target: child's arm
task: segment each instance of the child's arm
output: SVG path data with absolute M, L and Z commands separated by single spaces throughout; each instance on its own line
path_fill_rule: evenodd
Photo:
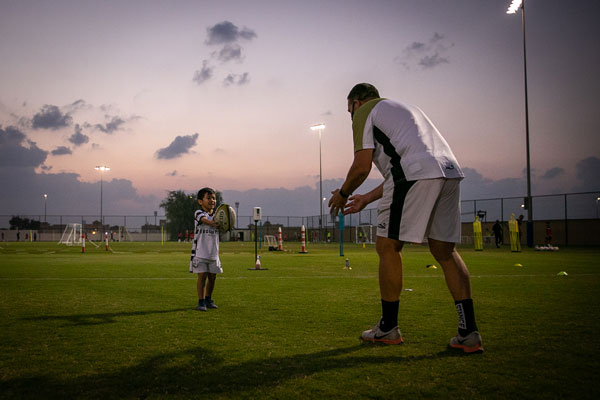
M 215 228 L 218 228 L 219 226 L 218 222 L 213 220 L 214 221 L 212 221 L 205 217 L 203 217 L 200 219 L 201 223 L 209 225 Z

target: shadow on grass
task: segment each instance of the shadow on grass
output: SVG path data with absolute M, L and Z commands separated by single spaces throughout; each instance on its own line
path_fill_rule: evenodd
M 303 378 L 330 370 L 340 370 L 369 365 L 394 364 L 449 357 L 461 357 L 463 353 L 450 350 L 428 355 L 416 356 L 356 356 L 350 355 L 366 345 L 358 345 L 350 347 L 323 351 L 313 353 L 246 361 L 238 364 L 229 364 L 210 350 L 199 347 L 185 351 L 170 353 L 150 358 L 134 366 L 124 368 L 115 372 L 61 379 L 47 375 L 10 379 L 1 382 L 5 398 L 133 398 L 160 397 L 170 395 L 188 396 L 198 398 L 213 395 L 223 395 L 236 397 L 249 394 L 244 392 L 264 388 L 272 387 L 295 378 Z
M 62 320 L 66 322 L 64 326 L 74 326 L 97 325 L 113 323 L 117 322 L 115 318 L 134 316 L 140 316 L 154 314 L 159 314 L 172 313 L 193 310 L 190 308 L 177 308 L 179 309 L 167 310 L 152 310 L 144 311 L 122 312 L 108 313 L 86 314 L 80 314 L 59 316 L 47 315 L 21 318 L 25 321 L 47 321 Z

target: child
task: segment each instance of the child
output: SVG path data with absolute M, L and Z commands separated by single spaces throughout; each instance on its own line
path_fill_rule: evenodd
M 218 309 L 211 297 L 215 286 L 216 274 L 222 273 L 221 263 L 219 257 L 219 238 L 218 223 L 213 220 L 213 213 L 216 203 L 216 192 L 212 189 L 207 187 L 200 190 L 197 195 L 197 201 L 201 208 L 195 212 L 194 221 L 194 238 L 192 248 L 189 272 L 198 274 L 197 286 L 198 302 L 196 310 L 203 311 L 207 311 L 207 308 Z

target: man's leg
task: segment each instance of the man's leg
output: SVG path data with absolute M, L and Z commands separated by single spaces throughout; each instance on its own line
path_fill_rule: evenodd
M 481 338 L 477 330 L 477 326 L 475 321 L 473 303 L 471 296 L 470 276 L 467 268 L 459 253 L 456 251 L 454 243 L 444 242 L 429 238 L 429 245 L 431 252 L 434 257 L 440 264 L 443 270 L 448 288 L 455 302 L 459 320 L 458 327 L 458 336 L 451 339 L 450 346 L 462 349 L 466 352 L 479 352 L 483 350 L 481 343 Z
M 431 253 L 440 264 L 443 270 L 448 288 L 455 301 L 471 298 L 471 289 L 469 272 L 459 253 L 456 251 L 454 243 L 444 242 L 429 238 L 428 240 Z
M 402 250 L 403 242 L 396 240 L 383 237 L 377 235 L 376 244 L 376 248 L 379 258 L 379 280 L 381 299 L 388 302 L 393 302 L 398 301 L 402 288 L 403 281 L 402 270 L 402 259 L 400 251 Z

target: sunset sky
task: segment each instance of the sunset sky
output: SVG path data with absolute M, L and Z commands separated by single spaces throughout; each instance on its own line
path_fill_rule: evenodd
M 510 0 L 399 0 L 113 1 L 60 1 L 0 0 L 0 214 L 39 213 L 46 192 L 51 200 L 48 213 L 85 213 L 97 211 L 100 174 L 94 167 L 105 164 L 112 169 L 104 174 L 105 214 L 151 214 L 169 190 L 195 191 L 206 185 L 224 192 L 226 202 L 242 202 L 241 214 L 248 215 L 258 192 L 268 196 L 276 189 L 294 199 L 293 193 L 319 193 L 319 135 L 308 128 L 315 123 L 327 124 L 322 137 L 323 178 L 329 191 L 342 181 L 352 160 L 351 122 L 346 109 L 346 94 L 356 82 L 369 82 L 378 87 L 382 96 L 421 106 L 444 135 L 467 174 L 462 198 L 525 194 L 525 129 L 521 16 L 505 14 Z M 599 115 L 600 2 L 593 0 L 526 0 L 527 48 L 533 194 L 541 194 L 600 189 L 600 119 Z M 318 212 L 318 201 L 303 209 L 294 203 L 295 215 Z M 284 206 L 264 211 L 280 214 L 287 210 Z M 376 183 L 380 174 L 374 170 L 370 178 Z M 502 191 L 510 183 L 510 193 Z

